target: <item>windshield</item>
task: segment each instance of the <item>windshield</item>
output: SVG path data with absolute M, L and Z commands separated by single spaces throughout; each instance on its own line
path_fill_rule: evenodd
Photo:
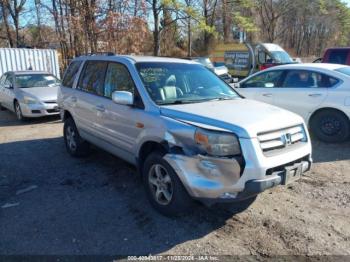
M 287 52 L 281 51 L 272 51 L 271 54 L 273 59 L 278 63 L 293 63 L 293 59 L 291 58 Z
M 340 68 L 334 70 L 341 73 L 342 73 L 348 76 L 350 76 L 350 68 L 348 65 L 347 67 L 344 67 Z
M 170 104 L 193 103 L 202 102 L 212 100 L 222 100 L 238 98 L 240 97 L 233 89 L 209 70 L 202 66 L 197 64 L 167 63 L 137 63 L 136 67 L 147 91 L 155 103 L 159 105 Z
M 24 75 L 19 75 L 15 76 L 15 83 L 18 88 L 26 88 L 55 86 L 60 84 L 60 82 L 55 76 L 48 74 L 22 74 Z

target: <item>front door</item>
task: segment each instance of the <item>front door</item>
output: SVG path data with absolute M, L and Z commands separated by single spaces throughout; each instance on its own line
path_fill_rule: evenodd
M 14 110 L 14 102 L 13 102 L 15 97 L 14 92 L 14 88 L 13 79 L 12 75 L 8 74 L 2 85 L 1 95 L 2 99 L 1 104 L 5 107 L 11 110 Z
M 138 93 L 132 78 L 126 66 L 123 64 L 115 62 L 109 62 L 105 76 L 104 87 L 103 110 L 97 120 L 100 127 L 100 134 L 104 140 L 112 144 L 118 151 L 123 150 L 125 155 L 124 157 L 128 159 L 135 152 L 133 152 L 136 141 L 146 124 L 144 122 L 145 118 L 142 103 L 135 103 L 140 100 Z M 134 105 L 125 105 L 117 104 L 112 101 L 112 93 L 116 91 L 126 91 L 132 93 L 134 97 Z
M 281 81 L 284 74 L 284 70 L 278 70 L 272 71 L 263 72 L 252 77 L 241 83 L 238 92 L 247 98 L 252 99 L 271 104 L 274 104 L 274 98 L 273 94 L 275 89 L 279 87 L 282 83 Z

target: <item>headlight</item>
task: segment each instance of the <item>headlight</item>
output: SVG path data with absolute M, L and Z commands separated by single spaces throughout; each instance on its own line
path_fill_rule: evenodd
M 237 137 L 233 134 L 221 132 L 209 131 L 201 129 L 197 129 L 195 133 L 195 140 L 198 145 L 210 155 L 215 156 L 232 156 L 241 154 L 239 142 Z
M 39 101 L 35 99 L 35 98 L 27 96 L 25 96 L 24 99 L 24 103 L 27 104 L 37 104 L 38 102 Z

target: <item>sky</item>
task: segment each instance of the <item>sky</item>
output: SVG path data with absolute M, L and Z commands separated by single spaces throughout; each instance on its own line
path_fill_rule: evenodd
M 35 10 L 35 0 L 27 0 L 25 6 L 26 12 L 22 15 L 22 19 L 20 20 L 21 24 L 21 26 L 24 26 L 30 24 L 34 24 L 36 23 Z M 48 13 L 47 16 L 43 16 L 42 20 L 45 20 L 41 23 L 48 25 L 48 24 L 52 24 L 53 26 L 53 22 L 51 17 Z M 48 0 L 41 0 L 42 3 L 48 4 L 49 7 L 50 5 L 50 1 Z M 341 0 L 345 3 L 350 7 L 350 0 Z M 47 12 L 45 9 L 43 10 L 40 11 L 42 12 Z

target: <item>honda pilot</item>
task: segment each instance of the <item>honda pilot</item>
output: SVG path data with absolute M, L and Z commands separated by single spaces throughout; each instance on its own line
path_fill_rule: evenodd
M 269 188 L 290 183 L 300 178 L 311 166 L 311 146 L 309 134 L 302 118 L 295 114 L 274 106 L 241 97 L 236 91 L 203 65 L 189 60 L 153 57 L 124 56 L 108 54 L 84 56 L 74 59 L 67 69 L 58 96 L 61 117 L 64 122 L 64 140 L 69 154 L 75 157 L 87 155 L 91 144 L 103 149 L 120 158 L 136 166 L 141 176 L 149 201 L 154 208 L 164 215 L 178 215 L 189 209 L 194 199 L 209 205 L 222 202 L 230 202 L 239 204 L 252 203 L 258 194 Z

